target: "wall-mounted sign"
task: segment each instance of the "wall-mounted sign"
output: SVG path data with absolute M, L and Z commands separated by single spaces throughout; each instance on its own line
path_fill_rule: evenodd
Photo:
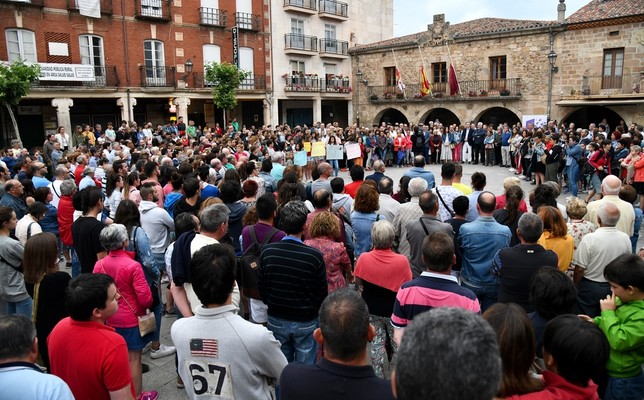
M 233 63 L 238 69 L 239 67 L 239 29 L 236 25 L 232 29 L 233 59 Z
M 95 81 L 95 69 L 93 65 L 75 64 L 39 63 L 41 73 L 40 80 L 49 81 Z

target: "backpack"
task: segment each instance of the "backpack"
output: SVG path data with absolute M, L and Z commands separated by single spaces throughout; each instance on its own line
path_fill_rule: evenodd
M 423 147 L 424 145 L 424 137 L 420 135 L 417 135 L 416 140 L 416 146 L 419 147 Z
M 272 226 L 262 243 L 258 243 L 255 231 L 255 226 L 251 226 L 249 232 L 252 242 L 250 246 L 244 251 L 240 258 L 238 278 L 240 278 L 240 285 L 242 289 L 242 293 L 247 297 L 261 300 L 257 282 L 257 273 L 260 263 L 260 256 L 263 246 L 267 244 L 279 230 L 273 227 Z

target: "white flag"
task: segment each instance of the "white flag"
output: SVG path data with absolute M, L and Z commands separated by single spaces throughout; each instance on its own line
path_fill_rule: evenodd
M 100 0 L 76 0 L 76 4 L 80 14 L 84 16 L 95 18 L 100 18 L 101 16 L 100 4 Z

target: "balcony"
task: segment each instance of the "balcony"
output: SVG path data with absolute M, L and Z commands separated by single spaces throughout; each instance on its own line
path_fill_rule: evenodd
M 175 67 L 153 67 L 139 66 L 140 76 L 140 87 L 157 87 L 172 88 L 176 87 L 176 80 Z
M 112 16 L 113 12 L 112 0 L 100 0 L 100 11 L 102 15 Z M 78 12 L 79 10 L 78 4 L 78 0 L 67 0 L 67 10 L 72 11 Z
M 168 22 L 172 20 L 169 0 L 134 0 L 135 8 L 135 12 L 134 17 L 140 20 L 158 21 Z
M 236 25 L 241 29 L 252 31 L 256 31 L 257 32 L 261 30 L 260 16 L 258 15 L 237 12 L 235 15 L 235 19 Z
M 350 85 L 349 77 L 338 76 L 334 75 L 327 75 L 323 81 L 323 85 L 321 91 L 326 94 L 349 94 L 353 91 Z
M 85 87 L 96 89 L 107 88 L 116 88 L 120 86 L 120 81 L 118 75 L 116 66 L 110 65 L 112 66 L 95 66 L 94 69 L 95 81 L 56 81 L 42 80 L 37 82 L 32 85 L 33 89 L 45 88 L 51 90 L 52 88 L 61 89 L 77 89 Z
M 312 55 L 318 52 L 318 41 L 317 37 L 297 34 L 285 34 L 285 54 L 291 54 Z
M 250 77 L 243 80 L 238 89 L 239 92 L 256 91 L 264 91 L 266 88 L 266 83 L 265 76 L 261 75 L 254 75 Z M 201 89 L 210 88 L 214 85 L 210 82 L 206 81 L 204 73 L 198 72 L 193 72 L 187 80 L 188 88 Z
M 227 23 L 227 11 L 213 8 L 199 7 L 200 17 L 200 25 L 205 26 L 221 27 L 222 28 L 226 27 Z
M 325 18 L 334 19 L 343 21 L 348 19 L 348 5 L 349 4 L 333 0 L 319 0 L 319 8 L 318 12 L 320 17 Z
M 439 102 L 448 101 L 452 102 L 459 101 L 476 101 L 495 100 L 512 101 L 521 99 L 521 85 L 520 78 L 509 78 L 511 79 L 491 80 L 463 81 L 459 83 L 461 92 L 450 97 L 447 83 L 432 83 L 432 93 L 421 97 L 420 84 L 407 84 L 403 93 L 397 86 L 368 86 L 368 92 L 369 100 L 373 102 L 399 102 L 420 101 Z
M 317 13 L 317 8 L 316 6 L 317 0 L 284 0 L 284 10 L 289 11 L 308 14 L 313 15 Z
M 44 0 L 0 0 L 0 3 L 8 4 L 12 4 L 16 5 L 20 8 L 21 7 L 28 7 L 43 8 L 44 6 Z
M 303 93 L 316 92 L 320 92 L 320 79 L 316 74 L 311 74 L 289 75 L 287 74 L 283 76 L 285 80 L 285 87 L 284 89 L 287 95 L 292 94 Z
M 626 95 L 641 95 L 643 74 L 639 73 L 634 74 L 628 74 L 620 76 L 583 76 L 577 87 L 571 91 L 571 95 L 592 96 L 601 96 Z
M 348 57 L 348 50 L 349 44 L 345 41 L 340 41 L 333 39 L 319 39 L 320 47 L 319 51 L 321 57 L 332 58 L 338 58 L 342 59 Z

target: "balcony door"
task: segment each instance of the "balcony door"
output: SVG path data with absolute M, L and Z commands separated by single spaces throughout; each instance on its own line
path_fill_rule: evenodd
M 336 53 L 338 52 L 336 36 L 337 32 L 337 28 L 336 25 L 330 24 L 325 24 L 325 30 L 324 34 L 325 40 L 325 47 L 324 51 L 328 53 Z
M 240 89 L 249 90 L 255 90 L 254 64 L 254 53 L 253 48 L 247 47 L 241 47 L 239 50 L 239 68 L 243 71 L 248 72 L 249 74 L 246 79 L 244 79 L 240 85 Z
M 602 89 L 618 89 L 622 88 L 623 67 L 624 57 L 624 51 L 623 47 L 618 49 L 608 49 L 604 50 L 603 68 L 602 85 Z
M 93 35 L 79 35 L 81 64 L 90 65 L 94 65 L 95 81 L 96 84 L 102 86 L 106 85 L 106 73 L 104 61 L 104 56 L 103 41 L 102 37 Z
M 8 61 L 11 62 L 21 60 L 28 62 L 37 62 L 36 48 L 35 41 L 35 37 L 34 32 L 23 29 L 8 29 L 6 32 L 6 37 L 8 56 Z
M 166 76 L 164 56 L 164 47 L 163 42 L 156 40 L 146 40 L 144 43 L 144 55 L 146 83 L 150 86 L 165 86 L 166 82 Z
M 304 44 L 304 20 L 295 18 L 291 18 L 291 48 L 301 49 L 305 49 Z
M 141 0 L 141 15 L 149 17 L 162 18 L 163 14 L 162 3 L 165 0 Z
M 203 45 L 203 51 L 204 69 L 203 74 L 204 72 L 204 86 L 208 86 L 208 87 L 212 86 L 212 83 L 205 80 L 205 75 L 206 71 L 204 66 L 213 62 L 220 63 L 221 61 L 221 50 L 220 46 L 216 45 L 206 44 L 208 45 Z
M 507 77 L 507 60 L 506 56 L 497 56 L 493 57 L 490 57 L 490 78 L 491 80 L 490 85 L 490 89 L 501 90 L 505 89 L 505 81 Z

